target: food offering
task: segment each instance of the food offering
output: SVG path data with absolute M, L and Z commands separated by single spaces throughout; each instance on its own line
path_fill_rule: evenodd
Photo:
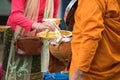
M 64 30 L 60 30 L 60 32 L 63 36 L 64 37 L 68 37 L 72 36 L 72 32 L 70 31 Z
M 56 32 L 52 31 L 43 31 L 39 33 L 38 32 L 37 36 L 42 38 L 45 39 L 52 39 L 60 37 L 58 36 L 60 35 Z
M 56 25 L 58 25 L 59 27 L 61 20 L 60 18 L 45 18 L 41 21 L 45 22 L 46 21 L 52 21 L 56 23 Z
M 47 30 L 37 33 L 37 36 L 45 39 L 55 39 L 55 38 L 59 38 L 61 35 L 62 37 L 69 37 L 72 36 L 72 32 L 71 31 L 67 31 L 67 30 L 59 30 L 59 32 L 56 31 L 49 31 L 49 30 Z M 59 33 L 59 32 L 61 32 Z

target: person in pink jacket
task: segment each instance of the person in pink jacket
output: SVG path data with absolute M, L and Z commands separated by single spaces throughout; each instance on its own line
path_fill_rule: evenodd
M 42 80 L 42 75 L 40 67 L 40 56 L 23 56 L 16 54 L 15 55 L 14 41 L 14 35 L 18 25 L 22 28 L 29 32 L 34 30 L 35 28 L 37 31 L 41 31 L 46 29 L 53 30 L 56 28 L 58 28 L 54 22 L 50 21 L 42 22 L 43 18 L 57 18 L 60 1 L 61 0 L 11 0 L 11 13 L 8 19 L 7 24 L 8 25 L 11 27 L 7 29 L 5 33 L 4 42 L 3 64 L 2 62 L 3 69 L 2 80 Z
M 12 5 L 11 9 L 11 13 L 8 19 L 8 20 L 7 24 L 11 26 L 14 31 L 16 27 L 16 25 L 20 25 L 21 26 L 27 30 L 31 30 L 34 22 L 36 22 L 24 16 L 24 8 L 27 0 L 23 0 L 15 1 L 17 0 L 12 0 L 12 4 L 11 7 Z M 39 3 L 40 1 L 40 6 L 38 16 L 38 22 L 41 23 L 44 15 L 45 6 L 46 4 L 46 0 L 40 0 Z M 54 9 L 53 16 L 51 17 L 56 18 L 57 17 L 59 4 L 59 0 L 53 0 L 54 2 Z M 41 27 L 39 28 L 43 29 L 47 28 L 50 29 L 54 27 L 50 26 L 49 27 L 47 26 L 42 25 L 44 24 L 40 24 Z

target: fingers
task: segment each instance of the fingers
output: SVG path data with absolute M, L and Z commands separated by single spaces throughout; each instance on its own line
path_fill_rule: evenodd
M 33 29 L 39 30 L 43 30 L 47 29 L 53 31 L 56 29 L 54 28 L 60 29 L 56 24 L 55 22 L 51 21 L 46 21 L 42 23 L 36 23 L 38 22 L 33 23 L 32 28 Z
M 50 30 L 54 30 L 55 29 L 50 26 L 46 25 L 43 23 L 42 22 L 40 26 L 39 24 L 39 29 L 42 30 L 46 30 L 46 29 Z
M 55 30 L 55 28 L 60 29 L 59 26 L 57 26 L 55 22 L 51 21 L 47 21 L 42 23 L 47 26 L 48 26 L 53 30 Z

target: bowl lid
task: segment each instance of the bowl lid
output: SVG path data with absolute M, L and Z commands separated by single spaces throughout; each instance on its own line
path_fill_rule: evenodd
M 72 31 L 74 23 L 74 14 L 76 10 L 77 6 L 77 4 L 78 0 L 71 0 L 71 1 L 68 5 L 65 11 L 64 18 L 66 25 L 66 29 Z

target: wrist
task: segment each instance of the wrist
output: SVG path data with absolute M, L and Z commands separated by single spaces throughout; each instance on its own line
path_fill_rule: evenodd
M 32 29 L 36 29 L 37 23 L 38 22 L 34 22 L 32 25 Z
M 32 26 L 32 29 L 40 30 L 40 25 L 41 23 L 34 22 Z

